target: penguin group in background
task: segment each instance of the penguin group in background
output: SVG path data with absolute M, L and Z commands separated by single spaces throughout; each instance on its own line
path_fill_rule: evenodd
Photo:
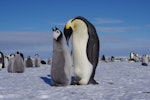
M 129 62 L 139 62 L 140 60 L 140 59 L 139 55 L 133 52 L 133 51 L 129 53 L 131 54 L 130 55 Z
M 2 52 L 0 52 L 0 69 L 1 69 L 5 67 L 4 62 L 4 56 Z
M 26 70 L 25 69 L 24 61 L 23 54 L 18 52 L 14 55 L 10 55 L 10 58 L 8 66 L 8 72 L 15 73 L 22 73 Z
M 29 67 L 33 67 L 33 61 L 30 56 L 28 56 L 26 62 L 26 67 L 28 68 Z
M 72 65 L 71 56 L 68 50 L 66 45 L 65 45 L 62 32 L 57 28 L 53 29 L 53 55 L 52 60 L 51 73 L 52 85 L 55 86 L 66 86 L 70 84 L 71 84 L 71 69 Z
M 35 54 L 35 56 L 34 63 L 35 67 L 40 67 L 41 65 L 41 61 L 38 54 Z
M 80 16 L 74 18 L 69 20 L 66 24 L 64 29 L 64 33 L 66 38 L 67 44 L 72 34 L 72 44 L 73 62 L 75 70 L 75 83 L 78 84 L 82 85 L 91 84 L 98 84 L 98 82 L 96 82 L 94 78 L 96 70 L 97 64 L 98 64 L 99 52 L 99 39 L 95 28 L 89 21 L 84 18 Z

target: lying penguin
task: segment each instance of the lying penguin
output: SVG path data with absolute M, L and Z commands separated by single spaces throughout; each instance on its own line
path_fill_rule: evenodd
M 62 32 L 57 28 L 53 29 L 52 28 L 53 34 L 53 55 L 52 62 L 51 73 L 52 85 L 55 86 L 66 86 L 71 84 L 71 71 L 72 63 L 71 56 L 68 50 L 66 45 L 65 45 Z

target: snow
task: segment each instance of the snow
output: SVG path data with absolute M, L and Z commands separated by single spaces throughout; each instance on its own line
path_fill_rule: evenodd
M 76 86 L 78 85 L 73 85 L 62 87 L 57 87 L 51 86 L 50 79 L 50 65 L 42 65 L 41 67 L 35 68 L 26 68 L 24 73 L 8 73 L 6 68 L 2 69 L 0 72 L 0 100 L 51 100 L 60 100 L 58 99 L 65 100 L 149 100 L 150 96 L 150 66 L 142 66 L 140 62 L 138 63 L 132 62 L 99 62 L 96 72 L 95 78 L 99 83 L 99 85 L 84 85 Z

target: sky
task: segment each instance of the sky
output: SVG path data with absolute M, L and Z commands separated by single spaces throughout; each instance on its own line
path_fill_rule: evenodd
M 100 40 L 100 56 L 104 55 L 107 56 L 129 56 L 129 54 L 132 50 L 140 55 L 146 54 L 150 54 L 150 5 L 150 0 L 60 0 L 4 0 L 0 0 L 0 50 L 6 55 L 19 51 L 23 53 L 25 57 L 29 56 L 34 57 L 34 55 L 38 53 L 42 59 L 52 57 L 53 45 L 52 32 L 52 28 L 56 26 L 62 31 L 63 31 L 65 24 L 68 20 L 77 16 L 81 16 L 85 18 L 92 23 L 95 27 Z

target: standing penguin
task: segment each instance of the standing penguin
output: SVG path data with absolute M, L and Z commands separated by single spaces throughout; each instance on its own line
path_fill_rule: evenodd
M 23 73 L 25 71 L 24 58 L 22 57 L 22 53 L 17 52 L 15 55 L 14 59 L 13 70 L 14 73 Z
M 41 63 L 41 61 L 38 54 L 35 54 L 35 60 L 34 61 L 35 67 L 40 67 Z
M 4 56 L 2 52 L 0 52 L 0 69 L 1 69 L 5 67 L 4 62 Z
M 65 44 L 63 39 L 63 35 L 61 31 L 57 28 L 56 28 L 54 29 L 53 30 L 53 55 L 52 62 L 51 73 L 52 85 L 57 86 L 66 86 L 70 84 L 71 82 L 71 70 L 72 64 L 71 57 L 66 45 Z
M 5 68 L 9 67 L 8 66 L 9 60 L 8 56 L 5 56 L 4 61 Z
M 145 53 L 142 57 L 142 65 L 144 66 L 148 66 L 148 57 Z
M 21 55 L 22 55 L 22 52 L 21 54 L 18 52 L 14 55 L 10 55 L 9 64 L 8 65 L 8 69 L 7 67 L 8 72 L 13 73 L 23 73 L 25 70 L 24 60 L 23 59 Z
M 64 33 L 66 38 L 67 44 L 72 34 L 72 46 L 73 58 L 73 62 L 75 69 L 75 80 L 77 83 L 78 84 L 84 85 L 89 84 L 98 84 L 94 79 L 96 68 L 98 63 L 99 53 L 99 40 L 95 27 L 88 21 L 84 18 L 80 16 L 74 18 L 69 20 L 65 26 L 64 31 Z
M 28 56 L 26 62 L 26 67 L 33 67 L 33 61 L 30 56 Z
M 134 57 L 135 59 L 135 54 L 132 50 L 132 52 L 130 52 L 130 57 L 129 61 L 132 62 L 136 61 L 135 60 Z
M 14 54 L 10 54 L 8 57 L 8 65 L 7 70 L 9 73 L 13 73 L 13 69 L 14 61 L 15 57 L 14 59 L 15 55 Z

